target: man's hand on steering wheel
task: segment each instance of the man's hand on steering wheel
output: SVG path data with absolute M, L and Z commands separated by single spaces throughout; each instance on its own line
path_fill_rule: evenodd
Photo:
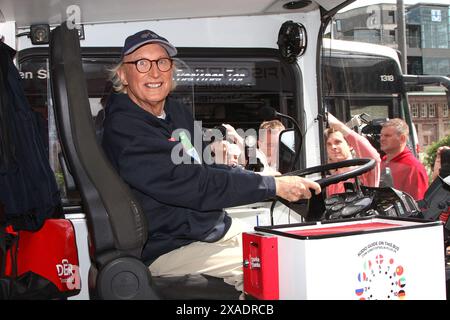
M 309 199 L 312 195 L 311 190 L 317 195 L 321 192 L 321 188 L 319 184 L 309 179 L 304 178 L 296 176 L 282 176 L 275 178 L 276 186 L 276 195 L 288 201 L 293 202 L 298 201 L 302 199 Z

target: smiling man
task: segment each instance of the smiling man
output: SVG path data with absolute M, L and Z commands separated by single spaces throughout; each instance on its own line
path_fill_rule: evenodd
M 241 291 L 243 282 L 242 259 L 242 232 L 250 230 L 243 223 L 230 217 L 223 209 L 230 207 L 258 202 L 276 196 L 292 201 L 311 197 L 311 192 L 320 193 L 320 186 L 313 181 L 299 177 L 280 177 L 262 176 L 249 171 L 224 165 L 208 165 L 198 155 L 203 155 L 203 150 L 196 150 L 194 133 L 202 130 L 194 130 L 194 120 L 189 108 L 169 96 L 173 86 L 174 65 L 172 57 L 177 54 L 177 49 L 164 38 L 149 30 L 143 30 L 127 38 L 123 47 L 121 60 L 112 71 L 113 86 L 116 93 L 112 94 L 106 105 L 102 146 L 118 173 L 129 186 L 141 205 L 147 219 L 148 237 L 142 253 L 142 260 L 148 264 L 153 276 L 174 276 L 190 274 L 205 274 L 221 278 Z M 181 163 L 172 158 L 176 149 L 186 158 L 193 160 Z
M 376 163 L 375 168 L 358 177 L 363 185 L 371 187 L 378 187 L 380 179 L 380 164 L 381 160 L 378 152 L 370 143 L 367 139 L 349 128 L 330 113 L 328 113 L 328 119 L 330 128 L 326 130 L 325 135 L 327 154 L 329 163 L 334 163 L 355 158 L 353 157 L 375 159 Z M 327 191 L 328 195 L 345 192 L 343 181 L 342 182 L 328 186 Z M 351 168 L 342 168 L 334 171 L 333 174 L 342 173 L 351 170 Z

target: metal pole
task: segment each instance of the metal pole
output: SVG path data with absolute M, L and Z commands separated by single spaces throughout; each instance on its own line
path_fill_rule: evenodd
M 401 54 L 401 59 L 400 63 L 402 68 L 403 74 L 407 74 L 407 53 L 406 38 L 405 15 L 404 4 L 403 0 L 397 0 L 397 20 L 398 42 L 398 48 Z

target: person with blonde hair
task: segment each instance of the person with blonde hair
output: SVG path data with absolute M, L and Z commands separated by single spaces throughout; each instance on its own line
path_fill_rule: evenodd
M 278 170 L 279 139 L 280 133 L 285 130 L 285 126 L 280 121 L 275 119 L 276 120 L 265 121 L 259 126 L 258 145 L 259 149 L 265 156 L 269 167 L 276 171 Z
M 407 124 L 404 120 L 398 118 L 394 118 L 383 124 L 380 137 L 380 148 L 386 154 L 382 159 L 381 167 L 383 171 L 390 167 L 394 188 L 405 192 L 411 195 L 416 200 L 422 200 L 428 187 L 428 176 L 424 166 L 420 162 L 412 153 L 407 146 L 409 132 L 409 128 Z

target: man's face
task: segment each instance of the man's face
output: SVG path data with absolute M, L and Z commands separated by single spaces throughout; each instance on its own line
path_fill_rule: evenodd
M 400 133 L 399 135 L 394 127 L 383 127 L 381 131 L 380 138 L 380 149 L 384 152 L 388 154 L 393 152 L 397 152 L 402 143 L 402 139 Z
M 278 150 L 279 136 L 281 132 L 281 130 L 275 129 L 261 129 L 260 131 L 258 143 L 259 149 L 265 154 L 267 158 L 270 162 L 275 159 L 278 155 Z
M 352 148 L 348 144 L 341 132 L 334 132 L 330 133 L 326 142 L 327 152 L 329 160 L 332 163 L 349 159 L 351 158 L 351 152 Z
M 160 71 L 156 65 L 156 62 L 152 62 L 151 69 L 145 73 L 140 73 L 134 64 L 124 64 L 118 72 L 121 79 L 124 85 L 127 85 L 127 93 L 134 102 L 140 106 L 155 106 L 159 104 L 162 104 L 172 88 L 172 67 L 169 71 L 165 72 Z M 124 57 L 124 62 L 135 61 L 144 58 L 151 60 L 155 60 L 169 57 L 167 52 L 163 47 L 158 44 L 148 44 L 139 48 L 132 53 Z

